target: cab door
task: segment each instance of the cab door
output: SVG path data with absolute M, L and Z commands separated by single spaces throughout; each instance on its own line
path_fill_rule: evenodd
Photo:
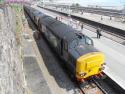
M 66 41 L 62 40 L 61 41 L 61 55 L 65 61 L 68 61 L 69 56 L 68 51 L 68 43 Z

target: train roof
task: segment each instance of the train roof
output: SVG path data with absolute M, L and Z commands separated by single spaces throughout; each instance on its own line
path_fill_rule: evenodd
M 42 15 L 45 15 L 41 12 L 40 13 L 36 15 L 39 17 Z
M 34 13 L 32 14 L 36 16 L 43 13 L 39 12 L 41 11 L 36 11 L 36 10 L 31 13 Z
M 75 32 L 75 30 L 69 26 L 59 21 L 58 21 L 54 23 L 49 27 L 54 31 L 54 33 L 57 35 L 61 38 L 65 40 L 67 40 L 67 42 L 69 42 L 75 38 L 76 37 Z
M 49 16 L 44 15 L 44 19 L 42 16 L 41 23 L 47 26 L 49 26 L 53 23 L 57 21 L 57 20 Z
M 39 19 L 40 23 L 44 23 L 43 19 L 48 18 L 46 17 L 51 17 L 49 16 L 48 16 L 44 14 L 45 15 L 41 15 Z
M 78 37 L 76 35 L 75 32 L 78 32 L 71 27 L 63 23 L 62 22 L 55 19 L 51 17 L 44 14 L 42 16 L 42 12 L 41 14 L 37 9 L 36 12 L 34 8 L 31 8 L 33 9 L 29 9 L 36 15 L 39 15 L 40 16 L 39 20 L 41 21 L 39 22 L 45 25 L 50 29 L 51 29 L 54 34 L 60 38 L 66 40 L 68 42 L 72 41 L 74 39 Z M 28 6 L 27 8 L 29 8 Z
M 68 42 L 72 41 L 73 39 L 77 37 L 75 33 L 78 32 L 71 27 L 65 24 L 60 21 L 56 20 L 56 19 L 44 14 L 42 16 L 42 12 L 41 14 L 38 12 L 33 12 L 37 14 L 34 15 L 39 15 L 40 17 L 39 18 L 41 23 L 45 25 L 50 29 L 51 29 L 53 33 L 62 39 L 66 40 Z
M 46 16 L 41 12 L 36 12 L 38 13 L 34 13 L 34 14 L 36 18 L 41 18 L 39 17 Z

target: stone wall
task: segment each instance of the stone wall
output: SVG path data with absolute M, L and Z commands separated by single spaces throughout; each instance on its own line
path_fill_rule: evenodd
M 15 35 L 16 25 L 15 26 L 16 22 L 16 21 L 15 17 L 14 12 L 10 7 L 6 7 L 6 9 L 5 7 L 3 11 L 0 7 L 0 94 L 25 94 L 24 81 L 23 70 L 21 57 L 19 51 L 19 46 L 17 46 L 17 44 L 15 36 L 16 34 Z

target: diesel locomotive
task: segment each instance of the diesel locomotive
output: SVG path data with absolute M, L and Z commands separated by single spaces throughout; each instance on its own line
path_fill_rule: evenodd
M 44 35 L 46 39 L 53 48 L 61 58 L 65 61 L 64 63 L 67 67 L 71 74 L 72 73 L 78 81 L 83 81 L 88 78 L 94 76 L 98 75 L 103 72 L 102 71 L 104 68 L 104 54 L 98 50 L 94 47 L 93 40 L 87 36 L 83 34 L 79 31 L 75 30 L 71 27 L 61 22 L 56 19 L 44 14 L 39 11 L 32 8 L 28 6 L 24 6 L 24 11 L 28 14 L 31 19 L 36 25 L 38 27 L 40 34 Z

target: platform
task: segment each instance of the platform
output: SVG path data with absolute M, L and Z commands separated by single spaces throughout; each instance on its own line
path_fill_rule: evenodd
M 109 26 L 117 28 L 123 30 L 125 30 L 125 23 L 119 22 L 114 20 L 114 18 L 113 16 L 113 20 L 109 20 L 111 19 L 106 16 L 103 16 L 95 14 L 89 13 L 83 13 L 82 15 L 79 13 L 73 13 L 71 12 L 70 14 L 75 16 L 87 19 L 95 22 L 103 24 Z M 61 12 L 68 14 L 70 12 L 68 11 L 64 11 L 53 9 L 53 10 Z M 101 20 L 101 16 L 103 19 L 104 20 Z M 50 9 L 50 8 L 49 7 L 49 9 Z
M 105 16 L 102 16 L 103 20 L 101 20 L 101 15 L 93 14 L 89 13 L 85 13 L 82 15 L 81 15 L 77 13 L 73 13 L 72 15 L 73 15 L 85 18 L 96 22 L 104 24 L 109 26 L 119 28 L 117 29 L 125 30 L 125 23 L 119 22 L 113 20 L 109 20 L 109 18 Z

